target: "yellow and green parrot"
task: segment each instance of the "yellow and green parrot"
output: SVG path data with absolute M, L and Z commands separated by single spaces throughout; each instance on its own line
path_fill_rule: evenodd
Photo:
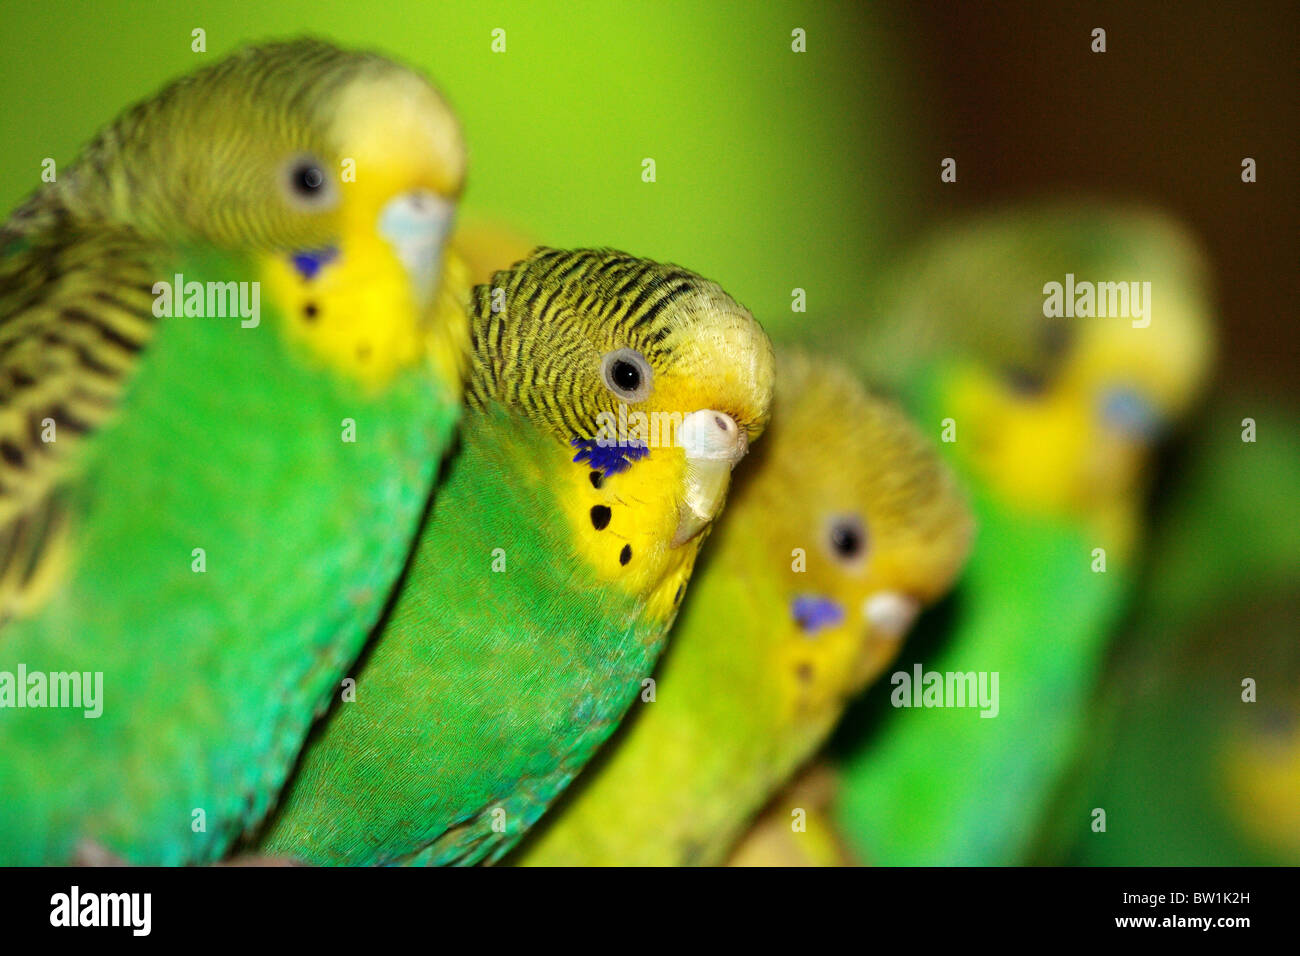
M 1005 864 L 1024 859 L 1065 767 L 1075 758 L 1103 652 L 1133 582 L 1141 512 L 1155 445 L 1194 404 L 1212 354 L 1211 313 L 1203 257 L 1181 226 L 1156 213 L 1108 206 L 1033 205 L 985 215 L 935 235 L 893 267 L 867 296 L 871 319 L 854 338 L 842 334 L 837 347 L 856 352 L 858 367 L 897 386 L 922 427 L 936 436 L 971 489 L 980 535 L 967 571 L 951 599 L 918 627 L 899 672 L 984 675 L 998 678 L 997 716 L 982 720 L 981 709 L 900 705 L 901 686 L 882 686 L 851 712 L 832 744 L 842 776 L 834 809 L 847 843 L 859 859 L 878 864 Z
M 290 769 L 312 720 L 373 627 L 406 559 L 459 410 L 461 365 L 468 342 L 466 269 L 443 249 L 465 172 L 464 146 L 451 108 L 423 76 L 381 57 L 304 39 L 249 48 L 174 83 L 106 125 L 75 162 L 21 205 L 0 228 L 0 763 L 0 864 L 45 864 L 104 857 L 147 865 L 213 861 L 265 813 Z
M 511 860 L 526 865 L 718 865 L 751 819 L 825 739 L 849 700 L 892 660 L 920 607 L 942 595 L 963 565 L 971 534 L 971 518 L 963 496 L 930 439 L 923 437 L 892 403 L 868 393 L 836 363 L 795 352 L 779 356 L 772 424 L 742 476 L 677 625 L 654 687 L 605 749 Z
M 723 505 L 733 467 L 767 423 L 774 371 L 771 344 L 754 319 L 716 284 L 686 270 L 608 250 L 541 250 L 477 288 L 470 330 L 473 348 L 462 437 L 390 615 L 356 675 L 355 700 L 338 703 L 309 747 L 257 851 L 319 864 L 465 864 L 496 861 L 532 825 L 611 733 L 649 678 L 686 589 L 702 538 Z

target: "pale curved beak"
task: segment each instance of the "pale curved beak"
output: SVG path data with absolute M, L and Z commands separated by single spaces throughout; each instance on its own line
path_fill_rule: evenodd
M 674 548 L 696 537 L 717 515 L 725 499 L 732 468 L 748 451 L 748 434 L 727 414 L 709 409 L 702 409 L 686 415 L 677 431 L 677 441 L 684 451 L 686 459 L 686 485 L 682 503 L 679 509 L 679 521 L 671 543 Z
M 409 275 L 417 307 L 424 308 L 432 301 L 440 274 L 443 250 L 454 223 L 455 206 L 452 202 L 427 190 L 416 190 L 396 196 L 382 208 L 378 224 L 378 233 L 390 243 Z
M 882 637 L 895 640 L 902 639 L 910 629 L 920 610 L 920 603 L 915 599 L 893 591 L 881 591 L 868 596 L 862 605 L 862 614 L 875 633 Z

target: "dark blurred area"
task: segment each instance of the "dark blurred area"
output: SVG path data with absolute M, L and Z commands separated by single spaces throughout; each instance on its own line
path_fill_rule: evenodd
M 1296 52 L 1300 17 L 1295 3 L 1218 4 L 1016 3 L 996 5 L 925 2 L 898 4 L 892 20 L 906 24 L 927 124 L 919 133 L 920 152 L 936 159 L 925 171 L 936 187 L 921 194 L 927 212 L 935 219 L 1028 196 L 1078 194 L 1156 204 L 1190 224 L 1210 253 L 1221 313 L 1219 380 L 1292 388 L 1297 360 L 1298 197 L 1296 116 L 1300 116 Z M 940 184 L 937 163 L 949 155 L 959 162 L 956 184 Z M 1247 156 L 1257 160 L 1257 182 L 1241 182 L 1241 161 Z M 1106 53 L 1091 53 L 1092 29 L 1106 30 Z

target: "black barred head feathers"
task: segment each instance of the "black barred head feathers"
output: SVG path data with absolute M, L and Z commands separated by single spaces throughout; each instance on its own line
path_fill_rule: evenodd
M 540 248 L 511 269 L 496 273 L 491 284 L 477 287 L 472 320 L 473 366 L 468 391 L 470 402 L 480 406 L 492 400 L 522 411 L 566 443 L 595 442 L 604 424 L 629 422 L 629 416 L 640 412 L 653 425 L 661 417 L 676 424 L 696 410 L 711 409 L 724 413 L 752 440 L 766 424 L 775 367 L 771 345 L 754 318 L 715 283 L 685 269 L 606 249 L 568 251 Z M 592 467 L 619 466 L 593 449 Z

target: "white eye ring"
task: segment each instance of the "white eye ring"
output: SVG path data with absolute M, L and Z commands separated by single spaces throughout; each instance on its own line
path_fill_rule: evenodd
M 650 365 L 639 351 L 629 348 L 620 348 L 607 353 L 601 359 L 601 377 L 604 385 L 615 396 L 625 402 L 632 403 L 640 402 L 648 398 L 653 391 L 653 371 Z
M 293 157 L 283 166 L 281 187 L 287 202 L 295 208 L 306 211 L 321 211 L 334 208 L 338 201 L 338 190 L 334 179 L 327 171 L 324 163 L 312 156 L 303 154 Z

